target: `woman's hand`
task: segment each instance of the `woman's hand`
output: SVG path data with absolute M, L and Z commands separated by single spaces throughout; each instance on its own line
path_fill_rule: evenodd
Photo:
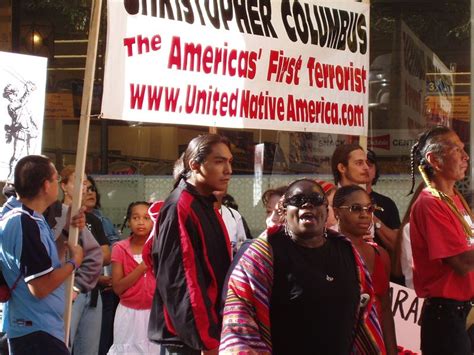
M 141 271 L 144 274 L 147 270 L 148 268 L 144 261 L 142 261 L 136 268 L 136 269 Z
M 110 290 L 112 287 L 112 277 L 110 276 L 100 275 L 97 283 L 101 289 L 106 290 Z

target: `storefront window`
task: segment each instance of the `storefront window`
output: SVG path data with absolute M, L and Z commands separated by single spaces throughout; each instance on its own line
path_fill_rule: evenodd
M 409 151 L 419 132 L 433 124 L 443 124 L 454 128 L 466 145 L 466 150 L 470 150 L 470 1 L 435 2 L 415 1 L 381 1 L 372 1 L 370 17 L 369 120 L 367 144 L 377 155 L 381 176 L 376 189 L 392 197 L 397 203 L 402 216 L 409 200 Z M 48 77 L 46 111 L 43 135 L 43 152 L 53 158 L 59 168 L 75 162 L 75 157 L 88 34 L 89 1 L 39 1 L 23 0 L 8 8 L 13 13 L 11 20 L 11 44 L 14 51 L 48 57 Z M 129 180 L 132 186 L 139 186 L 137 193 L 147 193 L 135 199 L 164 198 L 171 187 L 169 183 L 156 194 L 155 187 L 171 180 L 173 163 L 193 136 L 209 131 L 207 127 L 171 125 L 105 120 L 99 119 L 106 43 L 106 12 L 104 8 L 100 39 L 88 150 L 87 171 L 98 176 L 100 187 L 108 191 L 114 190 L 115 175 L 122 175 L 121 182 Z M 230 188 L 253 230 L 258 233 L 263 227 L 263 208 L 254 195 L 254 149 L 256 144 L 264 143 L 263 181 L 259 191 L 285 183 L 300 175 L 331 180 L 330 159 L 337 144 L 359 142 L 359 137 L 324 133 L 290 132 L 260 130 L 216 129 L 231 139 L 233 145 L 235 182 Z M 112 208 L 118 225 L 129 197 L 117 201 L 104 199 L 103 206 Z M 469 179 L 461 187 L 466 193 Z

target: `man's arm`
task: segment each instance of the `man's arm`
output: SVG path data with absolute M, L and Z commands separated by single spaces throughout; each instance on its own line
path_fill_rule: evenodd
M 381 220 L 374 216 L 374 223 L 380 224 L 380 227 L 375 229 L 375 232 L 382 242 L 384 247 L 390 252 L 394 252 L 395 248 L 398 230 L 399 229 L 392 229 L 383 223 Z
M 428 251 L 428 255 L 431 260 L 441 260 L 452 268 L 458 274 L 462 276 L 468 272 L 474 270 L 474 249 L 469 248 L 465 232 L 460 222 L 443 201 L 431 199 L 425 199 L 421 203 L 416 205 L 412 210 L 410 221 L 410 232 L 413 245 L 413 237 L 412 230 L 415 229 L 419 233 L 423 233 Z
M 31 293 L 36 297 L 41 299 L 47 296 L 63 283 L 72 272 L 74 271 L 75 267 L 69 262 L 67 262 L 59 268 L 54 269 L 50 272 L 42 276 L 35 278 L 26 283 Z M 70 260 L 74 261 L 76 267 L 79 267 L 81 264 L 83 255 L 82 252 L 82 248 L 78 245 L 73 246 L 73 245 L 68 244 L 69 251 L 71 256 Z
M 474 269 L 474 249 L 463 252 L 463 253 L 443 259 L 444 262 L 453 268 L 455 272 L 461 276 L 463 276 Z
M 401 223 L 398 209 L 394 201 L 387 196 L 379 195 L 378 194 L 379 198 L 375 201 L 381 203 L 381 207 L 383 207 L 383 211 L 376 211 L 374 214 L 374 223 L 379 223 L 381 228 L 376 228 L 375 233 L 379 237 L 383 244 L 383 247 L 391 253 L 395 252 L 396 243 L 398 232 L 398 228 L 400 227 Z
M 43 298 L 47 296 L 63 283 L 66 279 L 75 269 L 81 265 L 83 257 L 83 251 L 81 245 L 74 245 L 70 242 L 66 243 L 70 253 L 70 259 L 59 268 L 54 269 L 52 265 L 52 260 L 41 239 L 41 232 L 36 222 L 28 217 L 22 217 L 23 239 L 21 258 L 21 269 L 30 292 L 36 297 Z M 70 223 L 81 230 L 85 225 L 85 215 L 81 208 L 78 213 L 72 217 Z

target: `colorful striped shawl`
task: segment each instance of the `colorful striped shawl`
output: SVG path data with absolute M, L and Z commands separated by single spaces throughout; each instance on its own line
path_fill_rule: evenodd
M 273 254 L 271 246 L 265 233 L 253 242 L 251 246 L 247 249 L 232 272 L 229 280 L 227 296 L 223 313 L 223 324 L 219 354 L 272 354 L 272 347 L 270 326 L 270 303 L 273 278 Z M 361 289 L 361 294 L 366 293 L 371 297 L 367 305 L 357 311 L 358 319 L 354 327 L 354 340 L 352 354 L 385 354 L 382 332 L 373 302 L 375 298 L 370 275 L 360 256 L 347 238 L 340 236 L 351 244 L 355 257 Z M 273 235 L 275 228 L 268 232 Z

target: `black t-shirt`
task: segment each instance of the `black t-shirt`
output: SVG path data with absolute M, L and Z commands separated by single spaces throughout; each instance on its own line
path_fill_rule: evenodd
M 324 245 L 318 248 L 303 248 L 292 241 L 283 231 L 269 237 L 269 241 L 272 247 L 274 255 L 274 281 L 270 306 L 271 328 L 273 354 L 349 354 L 352 345 L 357 306 L 360 299 L 359 283 L 357 273 L 356 264 L 351 245 L 340 237 L 335 236 L 329 237 Z
M 110 242 L 106 236 L 101 222 L 99 218 L 91 213 L 86 213 L 86 226 L 88 229 L 92 234 L 100 246 L 105 245 L 110 245 Z
M 383 212 L 378 210 L 374 213 L 376 217 L 380 219 L 386 226 L 392 229 L 397 229 L 400 227 L 401 223 L 398 209 L 396 205 L 393 200 L 388 197 L 378 193 L 372 190 L 370 196 L 373 202 L 378 206 L 383 208 Z

